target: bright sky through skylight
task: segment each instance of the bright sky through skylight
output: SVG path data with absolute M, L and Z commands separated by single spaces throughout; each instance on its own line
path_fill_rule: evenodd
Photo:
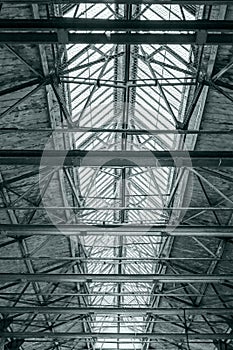
M 180 120 L 181 106 L 185 104 L 184 93 L 184 82 L 192 82 L 193 72 L 189 65 L 191 58 L 189 45 L 147 45 L 131 46 L 129 74 L 129 80 L 125 83 L 125 45 L 102 45 L 71 45 L 67 48 L 69 64 L 62 80 L 69 82 L 73 120 L 81 127 L 96 128 L 121 129 L 126 117 L 128 129 L 175 129 L 175 118 Z M 125 184 L 125 199 L 122 203 L 122 181 L 120 169 L 94 169 L 80 168 L 78 172 L 80 189 L 84 198 L 83 205 L 91 207 L 110 207 L 104 211 L 83 212 L 80 220 L 90 224 L 111 223 L 120 223 L 120 212 L 112 209 L 120 206 L 161 208 L 160 212 L 156 211 L 125 210 L 125 223 L 149 224 L 164 223 L 167 219 L 167 212 L 162 210 L 168 202 L 172 172 L 169 168 L 145 169 L 136 168 L 127 171 L 127 180 Z M 124 237 L 121 243 L 117 237 L 103 237 L 90 236 L 81 238 L 88 257 L 117 259 L 118 255 L 133 259 L 159 256 L 164 241 L 154 237 Z M 154 299 L 150 295 L 153 290 L 152 284 L 126 283 L 122 285 L 106 283 L 101 285 L 93 282 L 89 287 L 91 292 L 103 292 L 102 296 L 88 298 L 90 304 L 96 306 L 142 307 L 151 305 Z M 106 315 L 95 317 L 91 323 L 93 332 L 121 333 L 135 333 L 145 331 L 147 318 Z M 194 19 L 190 13 L 176 5 L 133 5 L 132 19 L 153 20 Z M 124 19 L 124 5 L 104 4 L 79 4 L 67 13 L 67 17 L 109 19 Z M 83 149 L 122 150 L 122 133 L 83 133 L 76 134 L 76 148 Z M 120 258 L 108 264 L 86 263 L 87 273 L 157 273 L 158 264 L 146 262 L 126 264 L 119 263 Z M 171 135 L 127 135 L 126 150 L 168 150 L 174 147 L 175 137 Z M 107 339 L 95 343 L 95 349 L 142 349 L 141 342 L 132 341 L 132 344 L 117 343 Z M 129 104 L 125 107 L 123 100 L 125 84 L 128 86 Z M 125 341 L 131 342 L 131 338 Z

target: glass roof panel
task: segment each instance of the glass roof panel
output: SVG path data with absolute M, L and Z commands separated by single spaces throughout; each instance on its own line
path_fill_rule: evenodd
M 185 83 L 192 82 L 194 72 L 190 64 L 191 58 L 191 48 L 186 45 L 130 45 L 92 45 L 88 45 L 71 45 L 67 47 L 68 60 L 69 64 L 64 72 L 63 81 L 69 82 L 73 121 L 80 127 L 110 129 L 109 133 L 103 131 L 87 132 L 80 132 L 75 135 L 75 145 L 76 149 L 97 150 L 172 150 L 176 144 L 176 135 L 154 135 L 150 130 L 176 129 L 176 121 L 181 121 L 181 102 L 183 98 Z M 134 224 L 163 224 L 169 221 L 170 213 L 164 209 L 168 205 L 170 187 L 174 171 L 170 168 L 137 168 L 128 169 L 78 168 L 77 176 L 83 204 L 87 209 L 75 216 L 77 220 L 91 225 L 104 224 L 117 224 L 121 225 Z M 160 237 L 100 236 L 81 236 L 81 241 L 89 260 L 85 265 L 86 273 L 103 274 L 155 274 L 160 267 L 159 263 L 145 261 L 149 257 L 158 259 L 163 248 L 164 239 Z M 100 294 L 88 297 L 89 304 L 93 306 L 126 307 L 143 307 L 151 305 L 154 283 L 101 283 L 93 282 L 88 284 L 90 293 Z M 91 318 L 91 328 L 93 332 L 126 333 L 145 332 L 147 325 L 147 319 L 135 316 L 99 315 Z M 174 5 L 132 5 L 131 19 L 153 20 L 194 19 L 191 9 Z M 112 4 L 79 4 L 66 12 L 66 16 L 79 18 L 118 19 L 126 18 L 127 6 Z M 96 350 L 111 348 L 116 349 L 141 349 L 146 340 L 125 339 L 118 342 L 106 338 L 96 342 L 94 346 Z M 143 129 L 149 130 L 149 134 L 140 134 L 136 132 Z M 107 258 L 110 262 L 102 262 L 102 258 Z M 126 130 L 135 131 L 135 134 L 129 134 Z

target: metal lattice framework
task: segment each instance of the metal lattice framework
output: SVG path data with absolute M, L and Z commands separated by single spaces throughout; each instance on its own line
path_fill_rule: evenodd
M 232 51 L 233 1 L 184 0 L 118 1 L 40 1 L 12 2 L 4 0 L 0 6 L 0 63 L 2 72 L 0 78 L 0 332 L 1 350 L 54 349 L 110 350 L 114 349 L 167 350 L 232 350 L 233 298 L 232 244 L 233 118 Z

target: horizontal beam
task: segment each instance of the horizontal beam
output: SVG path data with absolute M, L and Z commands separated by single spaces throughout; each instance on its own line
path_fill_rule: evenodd
M 148 34 L 114 33 L 109 35 L 103 34 L 85 34 L 69 33 L 64 31 L 56 33 L 34 32 L 33 31 L 24 33 L 18 32 L 8 32 L 0 31 L 0 43 L 17 44 L 17 43 L 40 44 L 117 44 L 130 44 L 134 45 L 147 44 L 168 44 L 201 45 L 205 44 L 210 45 L 232 45 L 233 41 L 232 34 L 210 34 L 200 31 L 195 34 Z
M 139 207 L 132 206 L 130 207 L 127 206 L 123 207 L 113 207 L 109 206 L 101 207 L 88 207 L 82 206 L 84 207 L 74 206 L 48 206 L 46 205 L 41 207 L 33 206 L 34 205 L 28 206 L 17 206 L 9 205 L 7 206 L 0 206 L 0 211 L 13 210 L 20 210 L 18 211 L 30 210 L 45 211 L 43 210 L 56 211 L 64 211 L 62 210 L 71 211 L 75 210 L 78 211 L 88 211 L 90 212 L 97 211 L 101 212 L 106 211 L 128 211 L 126 212 L 133 211 L 141 211 L 146 212 L 150 211 L 159 212 L 164 211 L 168 212 L 175 211 L 179 212 L 196 211 L 218 211 L 224 212 L 228 211 L 233 212 L 233 207 L 230 206 L 226 207 L 214 207 L 216 206 L 210 207 L 206 206 L 198 207 Z
M 10 261 L 24 261 L 28 260 L 35 261 L 41 261 L 45 260 L 50 261 L 60 261 L 58 262 L 67 261 L 79 261 L 83 263 L 94 263 L 117 264 L 117 265 L 122 264 L 127 264 L 136 263 L 143 264 L 157 262 L 165 262 L 184 261 L 188 262 L 193 261 L 209 262 L 214 261 L 229 262 L 233 262 L 233 259 L 223 259 L 218 257 L 214 258 L 214 257 L 210 258 L 204 257 L 205 258 L 195 257 L 172 257 L 150 258 L 135 258 L 121 257 L 119 260 L 119 257 L 105 258 L 92 258 L 72 257 L 66 256 L 68 257 L 58 257 L 60 256 L 53 257 L 43 255 L 45 256 L 35 256 L 37 257 L 31 256 L 22 257 L 14 256 L 0 256 L 0 260 Z
M 97 167 L 111 167 L 115 168 L 120 167 L 201 167 L 233 167 L 233 151 L 104 151 L 72 150 L 68 151 L 50 150 L 0 150 L 0 165 L 33 165 L 60 166 L 74 166 Z
M 83 0 L 85 1 L 77 0 L 53 0 L 53 3 L 62 4 L 73 4 L 75 5 L 83 3 L 92 3 L 99 4 L 97 3 L 122 4 L 159 4 L 163 5 L 166 4 L 195 5 L 230 5 L 232 4 L 232 0 Z M 45 4 L 51 2 L 48 0 L 25 0 L 25 3 L 29 4 L 32 3 Z M 1 0 L 1 3 L 22 3 L 22 0 Z
M 0 332 L 0 337 L 3 338 L 28 339 L 61 339 L 59 338 L 68 339 L 88 339 L 92 338 L 99 339 L 107 339 L 105 340 L 114 339 L 137 339 L 150 338 L 150 340 L 163 339 L 182 339 L 187 340 L 187 333 L 87 333 L 67 332 L 63 333 L 51 332 L 25 332 Z M 190 333 L 189 331 L 188 336 L 189 340 L 210 339 L 208 340 L 223 339 L 221 340 L 229 339 L 233 339 L 233 333 Z
M 216 315 L 233 314 L 233 308 L 187 308 L 183 309 L 177 308 L 155 308 L 147 307 L 149 308 L 141 307 L 143 308 L 105 307 L 84 307 L 86 308 L 78 307 L 60 307 L 38 306 L 30 306 L 20 307 L 0 306 L 0 313 L 13 314 L 25 313 L 42 314 L 74 314 L 79 315 L 96 314 L 113 315 L 117 314 L 126 315 L 143 315 L 148 314 L 159 315 L 163 315 L 184 316 L 184 310 L 186 315 Z
M 79 292 L 69 293 L 70 292 L 56 293 L 49 292 L 41 293 L 36 294 L 45 297 L 73 297 L 71 298 L 78 297 L 98 297 L 102 296 L 107 297 L 113 296 L 130 297 L 144 296 L 145 297 L 151 297 L 152 295 L 150 292 L 132 291 L 134 292 L 126 292 L 128 293 L 120 292 L 97 292 L 95 293 L 91 292 L 83 293 Z M 172 292 L 157 293 L 153 293 L 153 297 L 154 296 L 159 297 L 198 297 L 205 295 L 202 293 L 189 293 L 185 292 L 181 293 L 176 293 Z M 22 294 L 19 292 L 0 292 L 0 298 L 3 297 L 11 298 L 12 297 L 20 296 Z M 223 298 L 229 297 L 233 298 L 231 293 L 219 293 L 217 294 Z M 23 293 L 24 297 L 35 297 L 35 293 Z M 216 294 L 208 294 L 208 298 L 216 298 Z M 27 260 L 34 260 L 32 259 L 24 259 Z M 19 311 L 24 313 L 24 310 Z M 14 312 L 13 308 L 11 312 Z M 30 311 L 32 309 L 29 309 L 29 313 Z M 103 321 L 98 321 L 101 322 Z
M 89 258 L 65 256 L 64 257 L 56 256 L 52 257 L 47 255 L 42 255 L 34 257 L 35 256 L 24 256 L 26 257 L 18 256 L 10 256 L 2 255 L 0 257 L 0 261 L 25 261 L 29 260 L 34 261 L 57 261 L 61 262 L 70 261 L 70 262 L 74 261 L 84 263 L 107 264 L 113 265 L 117 265 L 121 264 L 124 265 L 128 264 L 128 265 L 137 263 L 140 264 L 156 263 L 169 262 L 173 262 L 182 261 L 186 263 L 197 261 L 205 263 L 212 262 L 216 262 L 221 260 L 221 262 L 231 263 L 233 262 L 233 258 L 225 258 L 227 259 L 216 257 L 200 257 L 196 256 L 188 257 L 159 257 L 151 258 L 153 257 L 143 258 L 139 258 L 121 257 L 119 262 L 119 257 L 103 258 L 93 258 L 89 257 Z M 11 294 L 16 294 L 12 292 Z
M 11 282 L 21 282 L 25 283 L 27 282 L 70 283 L 90 283 L 94 282 L 107 283 L 132 283 L 136 282 L 147 283 L 161 282 L 166 283 L 183 283 L 187 282 L 192 283 L 223 283 L 229 281 L 233 281 L 233 274 L 205 275 L 207 274 L 178 275 L 140 274 L 72 274 L 46 274 L 10 273 L 0 273 L 0 283 Z
M 218 32 L 219 31 L 232 31 L 233 25 L 233 21 L 229 20 L 213 20 L 209 21 L 205 20 L 192 21 L 172 20 L 119 20 L 97 19 L 81 19 L 73 18 L 55 17 L 57 18 L 45 19 L 0 19 L 0 30 L 16 30 L 17 33 L 22 32 L 26 30 L 30 30 L 34 31 L 39 30 L 51 30 L 56 31 L 62 29 L 66 30 L 85 31 L 129 31 L 194 31 L 201 30 Z
M 118 235 L 143 236 L 141 235 L 150 236 L 191 236 L 224 237 L 233 237 L 233 226 L 183 226 L 161 225 L 131 225 L 133 224 L 125 225 L 100 225 L 96 226 L 80 224 L 48 225 L 43 224 L 41 225 L 31 225 L 9 224 L 0 224 L 0 237 L 4 235 L 17 237 L 35 235 L 50 236 L 60 235 L 62 234 L 71 236 L 84 235 L 105 235 L 106 233 L 113 236 Z
M 0 127 L 0 133 L 58 133 L 62 134 L 71 133 L 115 133 L 124 133 L 130 135 L 203 135 L 207 134 L 212 135 L 233 135 L 233 129 L 217 130 L 197 130 L 193 129 L 185 130 L 180 129 L 176 130 L 160 129 L 122 129 L 96 128 L 78 127 L 57 129 L 51 128 L 22 128 L 18 129 L 14 127 L 10 128 Z

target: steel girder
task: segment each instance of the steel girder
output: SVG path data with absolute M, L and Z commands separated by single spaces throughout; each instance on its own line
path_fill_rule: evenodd
M 0 150 L 0 165 L 33 165 L 60 166 L 74 166 L 97 167 L 111 167 L 115 168 L 120 167 L 203 167 L 233 167 L 233 151 L 98 151 L 76 150 L 44 150 Z
M 28 339 L 56 339 L 60 338 L 67 339 L 86 339 L 90 338 L 101 339 L 137 339 L 148 338 L 148 336 L 151 340 L 160 339 L 171 339 L 176 340 L 183 339 L 187 339 L 187 335 L 184 331 L 184 333 L 135 333 L 96 333 L 74 332 L 59 333 L 55 332 L 29 332 L 0 332 L 0 336 L 3 338 Z M 202 340 L 229 339 L 233 339 L 233 333 L 191 333 L 189 332 L 188 336 L 190 340 Z
M 142 236 L 195 236 L 215 237 L 219 238 L 226 237 L 233 237 L 233 226 L 197 226 L 189 225 L 191 226 L 154 225 L 135 225 L 131 224 L 113 225 L 96 225 L 80 224 L 48 225 L 44 224 L 40 225 L 33 224 L 29 225 L 13 224 L 0 224 L 0 232 L 5 235 L 11 236 L 28 236 L 35 235 L 50 236 L 63 234 L 72 236 L 83 235 L 104 235 L 106 234 L 115 236 L 119 235 Z
M 189 20 L 184 21 L 178 20 L 116 20 L 94 19 L 88 19 L 56 17 L 57 18 L 45 19 L 0 19 L 0 30 L 16 30 L 16 33 L 23 32 L 26 30 L 38 31 L 45 30 L 58 30 L 62 29 L 66 30 L 85 31 L 112 31 L 116 32 L 121 31 L 141 31 L 139 32 L 148 31 L 194 31 L 201 30 L 219 32 L 232 31 L 233 25 L 233 20 L 197 20 L 199 21 Z
M 208 129 L 204 130 L 184 130 L 180 129 L 178 130 L 160 129 L 154 130 L 156 129 L 127 129 L 127 131 L 120 129 L 95 128 L 77 127 L 59 129 L 51 128 L 45 128 L 41 129 L 33 128 L 20 128 L 22 129 L 2 127 L 4 128 L 0 128 L 0 132 L 7 133 L 41 133 L 41 134 L 45 133 L 49 133 L 49 132 L 58 134 L 81 133 L 105 133 L 109 134 L 112 133 L 116 133 L 116 134 L 125 132 L 129 135 L 150 135 L 148 136 L 157 135 L 207 135 L 205 134 L 212 135 L 233 135 L 233 129 L 217 130 L 212 130 Z M 1 90 L 0 93 L 1 96 Z
M 184 316 L 184 311 L 187 316 L 192 315 L 222 315 L 224 314 L 231 315 L 233 311 L 233 308 L 206 308 L 202 307 L 192 308 L 164 308 L 142 307 L 141 308 L 135 307 L 109 307 L 105 306 L 99 307 L 67 307 L 31 306 L 16 306 L 12 307 L 8 306 L 0 306 L 0 312 L 8 314 L 21 314 L 25 313 L 34 314 L 74 314 L 85 315 L 90 314 L 103 315 L 107 314 L 111 315 L 115 315 L 119 314 L 124 315 L 144 315 L 148 314 L 159 315 Z
M 83 3 L 98 4 L 98 3 L 107 4 L 146 4 L 150 5 L 157 4 L 164 5 L 168 4 L 170 5 L 174 4 L 183 5 L 230 5 L 232 4 L 232 0 L 86 0 L 82 1 L 78 0 L 53 0 L 54 5 L 55 4 L 71 4 L 75 5 Z M 25 0 L 25 3 L 30 4 L 30 3 L 45 4 L 50 2 L 47 0 Z M 12 3 L 12 0 L 3 0 L 0 2 L 5 3 Z M 22 0 L 16 0 L 15 3 L 22 3 Z
M 194 34 L 144 34 L 116 33 L 108 35 L 104 34 L 86 34 L 70 33 L 62 30 L 55 33 L 49 33 L 45 32 L 39 33 L 35 31 L 27 32 L 0 32 L 0 43 L 7 43 L 14 44 L 18 43 L 37 44 L 114 44 L 119 45 L 123 44 L 134 45 L 143 45 L 141 44 L 150 45 L 154 44 L 187 45 L 232 45 L 233 43 L 232 34 L 209 34 L 204 31 L 200 31 Z
M 186 283 L 184 282 L 193 283 L 223 283 L 229 281 L 233 281 L 233 274 L 220 274 L 216 275 L 200 274 L 177 275 L 155 274 L 89 274 L 52 274 L 38 273 L 34 274 L 22 273 L 0 273 L 0 282 L 13 282 L 11 281 L 20 282 L 37 282 L 60 283 L 90 283 L 94 282 L 107 283 L 132 283 L 136 282 L 143 283 L 153 283 L 157 282 L 168 283 Z

